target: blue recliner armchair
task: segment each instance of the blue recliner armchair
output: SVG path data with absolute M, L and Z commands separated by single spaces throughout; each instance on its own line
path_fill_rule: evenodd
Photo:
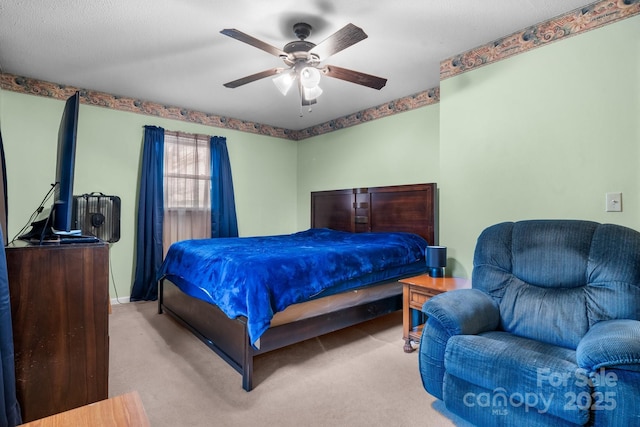
M 419 367 L 424 387 L 430 394 L 443 401 L 448 410 L 478 426 L 640 426 L 640 233 L 622 226 L 575 220 L 532 220 L 497 224 L 486 229 L 479 236 L 475 250 L 471 289 L 452 291 L 434 297 L 424 304 L 423 312 L 429 317 L 424 327 L 419 352 Z

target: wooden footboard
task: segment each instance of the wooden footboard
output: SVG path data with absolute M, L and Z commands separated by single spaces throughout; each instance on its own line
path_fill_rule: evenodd
M 254 356 L 360 323 L 402 309 L 402 292 L 376 300 L 307 318 L 268 329 L 260 338 L 260 348 L 257 349 L 250 345 L 245 318 L 230 319 L 216 306 L 184 294 L 177 286 L 165 279 L 159 283 L 159 313 L 166 312 L 186 327 L 205 344 L 242 375 L 242 386 L 247 392 L 253 389 L 253 364 Z
M 181 323 L 236 370 L 243 375 L 243 386 L 246 390 L 251 388 L 250 380 L 245 384 L 245 371 L 251 372 L 253 351 L 249 343 L 246 323 L 243 319 L 231 320 L 216 306 L 190 296 L 184 293 L 175 285 L 167 280 L 162 280 L 159 284 L 159 314 L 165 311 Z M 250 363 L 246 362 L 248 357 Z

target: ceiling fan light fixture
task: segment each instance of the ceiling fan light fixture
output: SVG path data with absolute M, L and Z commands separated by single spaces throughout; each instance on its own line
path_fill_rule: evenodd
M 309 100 L 314 100 L 320 96 L 323 92 L 321 88 L 318 86 L 313 87 L 309 88 L 304 86 L 302 87 L 303 93 L 303 95 L 304 99 Z
M 311 89 L 316 88 L 320 81 L 321 76 L 319 70 L 314 67 L 305 67 L 300 70 L 300 79 L 301 83 L 304 88 Z
M 288 92 L 294 83 L 296 77 L 295 73 L 291 71 L 287 71 L 282 73 L 278 76 L 273 79 L 274 84 L 285 97 Z

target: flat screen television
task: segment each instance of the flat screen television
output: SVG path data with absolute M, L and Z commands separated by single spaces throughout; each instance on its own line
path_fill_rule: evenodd
M 73 196 L 73 190 L 76 146 L 80 92 L 77 92 L 67 100 L 63 112 L 59 128 L 58 137 L 56 170 L 54 188 L 54 202 L 51 213 L 51 226 L 55 234 L 80 233 L 80 230 L 72 230 Z
M 40 244 L 75 243 L 92 243 L 100 241 L 96 236 L 83 236 L 80 230 L 73 229 L 74 198 L 73 193 L 77 131 L 80 94 L 77 92 L 66 101 L 58 131 L 55 181 L 41 203 L 32 216 L 36 216 L 36 220 L 31 223 L 31 230 L 17 238 L 33 243 Z M 55 196 L 50 210 L 45 209 L 45 204 L 52 194 Z

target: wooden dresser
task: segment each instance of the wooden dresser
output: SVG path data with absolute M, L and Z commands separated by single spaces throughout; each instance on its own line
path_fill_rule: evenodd
M 7 247 L 6 252 L 11 303 L 18 401 L 21 406 L 23 421 L 27 422 L 108 398 L 108 380 L 109 340 L 108 336 L 109 274 L 108 262 L 109 250 L 107 243 L 87 244 L 71 244 L 51 246 L 34 246 L 18 243 Z

